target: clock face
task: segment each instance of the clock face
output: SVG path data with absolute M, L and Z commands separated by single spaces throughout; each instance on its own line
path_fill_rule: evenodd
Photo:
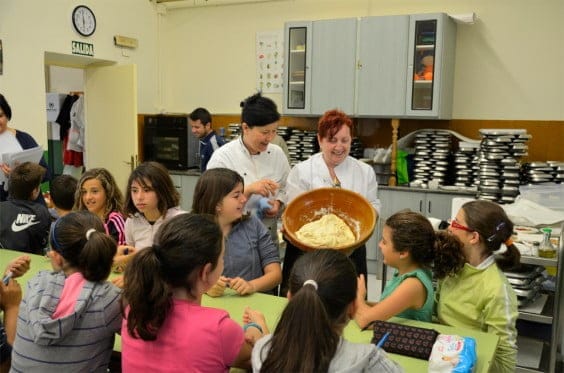
M 72 19 L 73 25 L 76 31 L 83 36 L 91 36 L 94 32 L 96 28 L 96 19 L 94 14 L 92 10 L 86 6 L 80 5 L 75 7 L 72 14 Z

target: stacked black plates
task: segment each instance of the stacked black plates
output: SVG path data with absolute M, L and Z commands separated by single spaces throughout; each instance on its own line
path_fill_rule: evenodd
M 478 158 L 479 143 L 464 142 L 460 141 L 458 145 L 458 151 L 455 152 L 454 159 L 455 174 L 456 176 L 454 185 L 460 188 L 460 189 L 475 190 L 478 183 L 478 173 L 479 169 Z
M 542 274 L 544 267 L 535 265 L 521 264 L 520 268 L 518 268 L 512 271 L 504 271 L 506 277 L 517 295 L 518 303 L 519 307 L 527 305 L 536 299 L 540 293 L 541 285 L 544 278 Z
M 519 193 L 520 175 L 520 166 L 519 159 L 527 154 L 527 146 L 525 143 L 532 137 L 527 134 L 525 129 L 481 129 L 480 132 L 482 139 L 478 156 L 479 169 L 478 174 L 479 181 L 478 186 L 478 198 L 494 201 L 500 203 L 513 203 Z
M 284 126 L 279 126 L 277 129 L 277 134 L 281 136 L 285 141 L 289 140 L 290 137 L 292 133 L 293 129 L 292 127 Z
M 564 162 L 556 161 L 549 161 L 547 162 L 553 169 L 554 182 L 559 183 L 560 183 L 564 182 Z
M 301 161 L 307 159 L 312 155 L 319 151 L 317 140 L 317 131 L 304 131 L 296 129 L 293 129 L 289 138 L 286 142 L 289 151 L 290 159 L 290 167 Z
M 364 148 L 359 138 L 355 136 L 352 140 L 351 147 L 349 155 L 357 159 L 363 158 Z
M 449 179 L 449 174 L 452 168 L 451 162 L 449 162 L 449 156 L 451 152 L 451 136 L 447 131 L 434 130 L 420 132 L 415 135 L 414 172 L 414 183 L 425 185 L 431 180 L 436 180 L 439 185 L 448 185 Z
M 238 123 L 230 123 L 232 124 L 228 124 L 228 131 L 229 135 L 225 137 L 226 141 L 230 141 L 236 138 L 240 135 L 240 124 Z
M 552 161 L 550 162 L 538 162 L 524 163 L 521 172 L 522 182 L 525 184 L 537 184 L 551 182 L 561 182 L 564 178 L 564 163 Z

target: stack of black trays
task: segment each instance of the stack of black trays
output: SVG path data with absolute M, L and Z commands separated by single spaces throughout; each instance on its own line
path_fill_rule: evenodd
M 449 174 L 452 167 L 449 158 L 451 158 L 451 136 L 448 132 L 439 130 L 430 130 L 417 133 L 415 139 L 415 154 L 413 159 L 415 164 L 414 169 L 414 182 L 418 182 L 424 185 L 431 180 L 437 181 L 439 185 L 450 185 Z
M 534 301 L 539 297 L 542 286 L 542 282 L 544 281 L 544 277 L 542 274 L 544 267 L 536 265 L 521 264 L 519 268 L 513 271 L 506 271 L 504 272 L 509 282 L 513 288 L 517 296 L 519 307 L 524 306 Z
M 531 135 L 527 134 L 525 129 L 480 129 L 479 131 L 482 137 L 478 158 L 479 166 L 478 198 L 492 201 L 500 203 L 513 203 L 519 194 L 520 174 L 520 158 L 524 156 L 528 155 L 526 142 L 531 138 Z

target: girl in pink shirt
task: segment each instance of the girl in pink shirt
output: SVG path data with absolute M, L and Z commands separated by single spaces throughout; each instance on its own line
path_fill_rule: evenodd
M 218 280 L 223 270 L 223 257 L 224 253 L 223 236 L 219 227 L 210 216 L 194 214 L 180 214 L 165 222 L 157 233 L 152 246 L 137 252 L 126 268 L 123 298 L 125 315 L 122 325 L 122 368 L 124 372 L 154 371 L 165 372 L 228 372 L 229 367 L 250 368 L 251 345 L 245 341 L 252 339 L 254 328 L 248 328 L 246 332 L 222 310 L 200 306 L 202 295 Z

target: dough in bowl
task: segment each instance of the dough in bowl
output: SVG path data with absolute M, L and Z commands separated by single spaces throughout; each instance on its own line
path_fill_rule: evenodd
M 349 226 L 340 218 L 334 214 L 328 214 L 323 216 L 319 219 L 303 225 L 296 233 L 297 238 L 304 244 L 310 247 L 327 247 L 331 248 L 345 246 L 352 244 L 356 241 L 356 238 Z

